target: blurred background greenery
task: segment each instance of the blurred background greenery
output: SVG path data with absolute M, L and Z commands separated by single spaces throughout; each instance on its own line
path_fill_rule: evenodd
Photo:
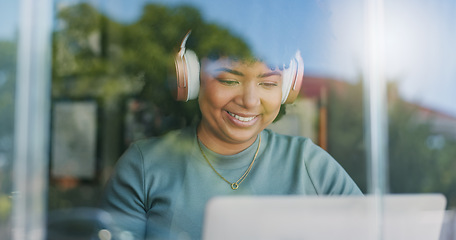
M 10 228 L 10 221 L 12 202 L 12 188 L 11 184 L 13 180 L 12 170 L 13 166 L 11 161 L 8 159 L 12 159 L 14 131 L 14 103 L 16 71 L 16 43 L 14 42 L 0 40 L 0 114 L 0 195 L 0 233 Z

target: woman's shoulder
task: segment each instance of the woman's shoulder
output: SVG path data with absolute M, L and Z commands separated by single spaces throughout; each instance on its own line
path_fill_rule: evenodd
M 333 159 L 331 155 L 326 151 L 316 144 L 310 138 L 302 136 L 296 136 L 281 134 L 268 129 L 267 128 L 264 132 L 268 139 L 268 146 L 276 152 L 280 152 L 284 151 L 288 154 L 294 154 L 296 158 L 307 162 L 327 160 L 332 161 Z
M 302 166 L 315 188 L 318 194 L 359 194 L 361 193 L 359 189 L 343 168 L 328 152 L 317 145 L 309 138 L 298 136 L 291 136 L 275 133 L 268 129 L 265 133 L 266 133 L 272 141 L 270 143 L 270 151 L 279 156 L 289 156 L 287 157 L 280 157 L 281 161 L 290 161 L 294 171 L 297 166 Z
M 310 147 L 318 147 L 310 138 L 302 136 L 290 135 L 283 134 L 275 132 L 269 129 L 265 129 L 263 132 L 267 137 L 269 142 L 270 141 L 274 145 L 279 144 L 279 145 L 283 144 L 292 145 L 298 145 L 301 147 L 307 146 Z

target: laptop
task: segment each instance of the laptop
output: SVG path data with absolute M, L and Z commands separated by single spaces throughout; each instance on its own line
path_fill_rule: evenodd
M 209 201 L 206 208 L 203 229 L 203 240 L 248 239 L 275 240 L 279 239 L 290 240 L 298 239 L 315 240 L 380 240 L 438 240 L 440 233 L 446 206 L 446 198 L 440 194 L 412 194 L 410 195 L 386 195 L 382 197 L 370 196 L 326 196 L 322 197 L 298 196 L 256 196 L 234 197 L 217 197 Z

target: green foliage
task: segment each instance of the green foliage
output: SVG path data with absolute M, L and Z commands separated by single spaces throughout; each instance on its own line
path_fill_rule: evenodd
M 0 70 L 5 71 L 10 71 L 14 69 L 15 69 L 16 63 L 16 47 L 15 43 L 7 41 L 0 41 L 0 51 L 1 55 L 0 60 Z
M 11 194 L 12 184 L 12 161 L 13 151 L 14 121 L 14 104 L 16 76 L 16 56 L 17 48 L 15 42 L 0 41 L 0 232 L 2 232 L 1 226 L 8 226 L 11 218 L 12 202 Z
M 2 113 L 0 116 L 0 137 L 9 136 L 13 136 L 14 122 L 14 101 L 16 70 L 16 43 L 10 42 L 0 41 L 0 108 L 0 113 Z M 3 150 L 0 145 L 0 151 Z
M 424 193 L 437 192 L 444 193 L 449 201 L 451 206 L 456 207 L 456 176 L 454 173 L 456 169 L 456 142 L 453 137 L 441 135 L 443 133 L 434 133 L 432 126 L 432 118 L 422 119 L 419 114 L 418 108 L 398 98 L 394 103 L 390 104 L 389 140 L 388 144 L 389 150 L 389 171 L 390 191 L 394 193 L 411 193 L 420 192 Z M 434 137 L 438 137 L 442 142 L 435 148 L 431 142 Z
M 363 94 L 361 80 L 356 85 L 347 84 L 343 91 L 337 91 L 337 87 L 333 84 L 330 84 L 328 100 L 328 150 L 334 158 L 338 160 L 358 185 L 363 192 L 367 192 L 366 157 L 364 137 L 363 110 Z
M 432 154 L 426 145 L 426 138 L 431 134 L 430 125 L 421 123 L 414 120 L 416 110 L 412 108 L 408 109 L 404 102 L 400 101 L 390 108 L 389 140 L 388 144 L 389 150 L 389 156 L 391 160 L 389 164 L 390 170 L 390 178 L 391 184 L 390 188 L 392 192 L 418 192 L 425 191 L 428 186 L 426 186 L 428 181 L 426 178 L 435 177 L 432 173 L 432 163 L 430 158 Z M 400 149 L 395 146 L 402 146 Z

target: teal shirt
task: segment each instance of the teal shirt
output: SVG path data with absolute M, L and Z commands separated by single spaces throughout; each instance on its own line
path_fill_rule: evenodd
M 102 207 L 112 214 L 117 230 L 116 234 L 132 235 L 137 239 L 200 239 L 201 235 L 205 205 L 209 199 L 215 196 L 230 195 L 288 195 L 292 194 L 307 195 L 339 195 L 362 194 L 357 186 L 341 166 L 326 152 L 316 145 L 309 138 L 281 135 L 265 129 L 261 134 L 261 146 L 256 160 L 250 173 L 237 190 L 232 190 L 229 184 L 220 178 L 210 167 L 199 150 L 196 134 L 196 127 L 171 132 L 163 137 L 153 138 L 136 142 L 120 158 L 112 175 L 106 186 Z M 217 154 L 202 146 L 207 157 L 220 174 L 233 183 L 242 176 L 250 164 L 257 149 L 259 138 L 256 142 L 240 153 L 230 156 Z

